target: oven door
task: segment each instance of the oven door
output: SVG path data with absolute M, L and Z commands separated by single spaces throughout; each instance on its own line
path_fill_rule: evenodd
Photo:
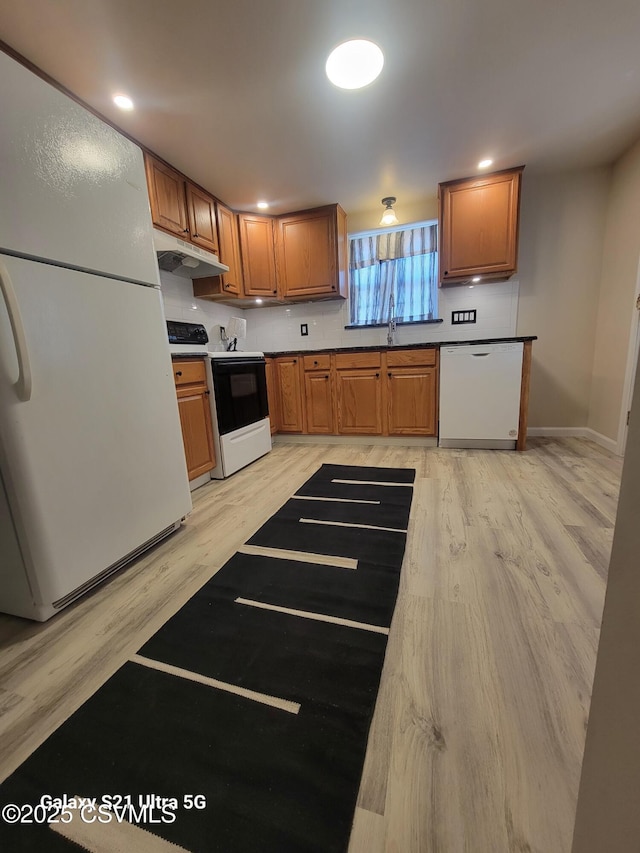
M 219 435 L 224 435 L 261 420 L 268 416 L 265 363 L 264 358 L 234 358 L 211 359 Z

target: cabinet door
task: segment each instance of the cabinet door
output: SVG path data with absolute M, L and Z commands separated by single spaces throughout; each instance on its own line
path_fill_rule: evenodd
M 334 434 L 333 399 L 331 375 L 330 370 L 319 372 L 304 372 L 305 392 L 306 431 L 310 434 Z
M 281 295 L 285 297 L 305 297 L 335 295 L 338 290 L 338 255 L 335 206 L 278 217 L 278 272 Z
M 277 389 L 278 396 L 279 432 L 297 433 L 303 431 L 303 415 L 300 370 L 300 363 L 297 357 L 291 358 L 284 357 L 275 359 L 274 364 L 276 369 Z
M 240 296 L 243 292 L 243 283 L 238 230 L 238 216 L 223 204 L 217 204 L 217 213 L 220 260 L 229 267 L 229 272 L 224 274 L 220 277 L 222 282 L 222 289 L 226 293 Z
M 436 436 L 437 372 L 435 367 L 409 368 L 400 367 L 388 369 L 386 386 L 387 398 L 388 430 L 390 435 Z
M 218 254 L 218 246 L 215 211 L 215 203 L 212 197 L 193 185 L 187 182 L 186 187 L 186 198 L 191 242 L 210 252 Z
M 382 384 L 380 371 L 365 369 L 355 370 L 340 370 L 336 371 L 337 391 L 337 398 L 338 430 L 339 434 L 368 435 L 382 435 L 382 397 L 381 388 Z
M 240 249 L 241 253 L 245 296 L 270 297 L 275 296 L 277 292 L 274 249 L 274 231 L 272 218 L 250 214 L 239 214 Z
M 158 226 L 184 239 L 188 239 L 189 230 L 188 226 L 184 179 L 179 173 L 152 157 L 145 154 L 145 165 L 153 224 Z
M 201 387 L 197 389 L 190 389 L 186 388 L 178 390 L 178 403 L 189 481 L 213 469 L 216 464 L 213 440 L 211 417 L 211 409 L 207 390 Z
M 269 412 L 271 435 L 279 431 L 279 405 L 274 360 L 270 358 L 265 358 L 265 366 L 268 406 Z
M 475 274 L 488 279 L 507 278 L 517 270 L 518 226 L 521 168 L 478 178 L 441 184 L 439 188 L 440 218 L 440 241 L 439 262 L 441 282 L 466 280 Z
M 187 358 L 173 361 L 173 371 L 176 388 L 189 481 L 213 469 L 216 464 L 213 437 L 211 409 L 209 391 L 207 387 L 205 361 L 200 358 Z

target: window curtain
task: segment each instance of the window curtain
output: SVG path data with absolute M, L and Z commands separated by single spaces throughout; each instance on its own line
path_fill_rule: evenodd
M 352 238 L 350 244 L 350 325 L 385 324 L 389 319 L 390 298 L 393 293 L 395 306 L 394 315 L 397 320 L 433 319 L 436 310 L 437 290 L 437 224 L 416 227 L 388 233 Z

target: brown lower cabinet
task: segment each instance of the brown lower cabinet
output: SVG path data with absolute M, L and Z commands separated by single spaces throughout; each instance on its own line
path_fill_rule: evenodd
M 293 357 L 278 357 L 273 360 L 275 384 L 277 388 L 278 406 L 278 431 L 285 433 L 303 433 L 303 404 L 301 382 L 301 357 L 295 356 Z
M 279 413 L 278 391 L 275 370 L 274 359 L 270 358 L 265 358 L 265 368 L 268 404 L 270 424 L 270 430 L 272 435 L 278 431 L 280 422 Z
M 385 384 L 388 434 L 402 436 L 435 436 L 437 431 L 438 369 L 439 349 L 430 349 L 390 351 L 386 353 L 386 380 Z
M 310 434 L 334 434 L 334 416 L 333 385 L 332 374 L 330 368 L 322 371 L 305 371 L 304 376 L 306 423 L 306 432 Z
M 375 351 L 348 353 L 319 353 L 274 358 L 270 397 L 277 398 L 278 431 L 288 433 L 358 435 L 437 436 L 438 364 L 438 350 L 434 347 L 413 350 Z
M 336 380 L 336 397 L 337 433 L 347 435 L 383 435 L 382 353 L 374 351 L 351 353 L 338 353 L 333 356 Z
M 210 393 L 207 385 L 205 364 L 204 359 L 181 359 L 173 361 L 173 369 L 189 481 L 213 469 L 216 464 L 211 416 Z

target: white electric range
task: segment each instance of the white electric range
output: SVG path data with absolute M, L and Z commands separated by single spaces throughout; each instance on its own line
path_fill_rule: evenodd
M 272 448 L 266 386 L 265 361 L 263 352 L 213 352 L 208 349 L 209 340 L 205 327 L 201 324 L 178 321 L 167 321 L 170 348 L 172 355 L 204 357 L 210 394 L 216 467 L 209 473 L 212 479 L 224 479 L 269 452 Z M 201 486 L 201 477 L 191 482 Z

